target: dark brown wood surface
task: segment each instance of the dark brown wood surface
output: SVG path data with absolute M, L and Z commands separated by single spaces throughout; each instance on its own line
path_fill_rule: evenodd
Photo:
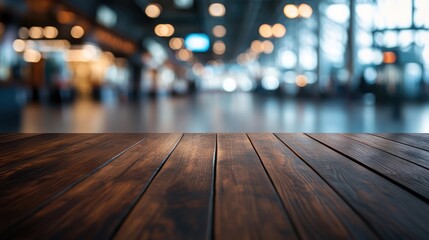
M 209 218 L 211 198 L 213 164 L 216 145 L 216 138 L 215 134 L 185 134 L 180 143 L 142 197 L 121 227 L 116 237 L 118 239 L 203 239 L 208 236 L 209 226 Z
M 218 134 L 218 149 L 217 156 L 215 206 L 214 237 L 217 239 L 274 239 L 287 238 L 294 239 L 296 234 L 291 223 L 271 182 L 249 140 L 245 134 Z
M 138 198 L 145 189 L 153 175 L 172 151 L 180 138 L 180 134 L 161 135 L 157 134 L 145 135 L 139 143 L 104 167 L 53 201 L 46 207 L 42 209 L 9 231 L 11 235 L 26 238 L 53 238 L 60 234 L 72 239 L 85 238 L 107 238 L 114 232 Z M 48 221 L 56 218 L 55 222 Z
M 372 232 L 366 224 L 344 201 L 333 189 L 304 162 L 300 159 L 289 149 L 283 144 L 273 134 L 248 134 L 269 174 L 285 205 L 288 212 L 296 226 L 300 236 L 306 239 L 320 239 L 359 238 L 370 239 L 375 237 Z
M 321 142 L 356 161 L 357 162 L 384 176 L 390 180 L 396 182 L 405 188 L 419 195 L 427 201 L 429 200 L 429 170 L 421 167 L 405 160 L 392 155 L 388 153 L 369 146 L 362 143 L 338 134 L 332 134 L 328 135 L 324 134 L 310 134 L 311 137 Z M 379 160 L 383 158 L 383 162 Z
M 427 239 L 429 232 L 429 134 L 201 134 L 177 134 L 0 134 L 0 239 L 268 239 Z
M 418 148 L 412 147 L 390 140 L 367 134 L 346 134 L 345 136 L 356 140 L 366 144 L 370 146 L 386 152 L 409 161 L 425 168 L 429 170 L 429 152 Z
M 364 218 L 381 237 L 389 239 L 394 239 L 400 236 L 404 238 L 415 239 L 426 239 L 429 234 L 429 205 L 416 197 L 412 194 L 377 174 L 341 155 L 309 137 L 302 134 L 279 134 L 280 139 L 291 148 L 316 171 Z

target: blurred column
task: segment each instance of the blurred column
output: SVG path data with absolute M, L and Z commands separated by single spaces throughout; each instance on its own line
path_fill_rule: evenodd
M 318 25 L 316 30 L 317 40 L 317 70 L 316 68 L 317 74 L 317 86 L 316 96 L 319 96 L 324 94 L 325 90 L 322 84 L 322 78 L 323 74 L 322 71 L 322 67 L 321 65 L 323 61 L 322 60 L 321 39 L 322 35 L 321 34 L 322 21 L 320 5 L 320 1 L 316 1 L 315 4 L 314 9 L 315 9 L 314 13 L 316 14 L 317 23 Z
M 356 69 L 357 71 L 357 54 L 356 35 L 357 31 L 356 14 L 356 0 L 349 0 L 350 15 L 349 20 L 348 37 L 347 60 L 347 69 L 349 73 L 350 77 L 349 78 L 349 91 L 351 92 L 355 91 L 357 86 L 358 86 L 357 79 L 358 79 Z

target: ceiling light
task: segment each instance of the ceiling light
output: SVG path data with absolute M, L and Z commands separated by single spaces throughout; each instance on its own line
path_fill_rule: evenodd
M 30 37 L 34 39 L 38 39 L 43 38 L 43 28 L 39 27 L 31 27 L 29 31 L 29 33 Z
M 213 28 L 212 32 L 215 37 L 221 38 L 225 36 L 227 31 L 225 27 L 221 25 L 217 25 L 214 27 Z
M 281 37 L 285 36 L 286 32 L 286 28 L 281 24 L 277 23 L 278 24 L 274 24 L 272 28 L 272 35 L 277 38 L 281 38 Z
M 300 16 L 304 18 L 310 18 L 312 16 L 313 12 L 312 7 L 307 4 L 300 4 L 298 8 Z
M 157 24 L 154 30 L 156 35 L 162 37 L 169 37 L 173 35 L 175 31 L 174 27 L 170 24 Z
M 274 46 L 272 42 L 268 40 L 266 40 L 262 42 L 263 50 L 264 53 L 269 54 L 273 52 L 274 48 Z
M 176 54 L 176 58 L 179 60 L 183 61 L 187 61 L 191 60 L 193 56 L 192 52 L 186 49 L 180 49 Z
M 56 38 L 58 36 L 58 32 L 57 28 L 56 28 L 52 26 L 49 26 L 45 27 L 43 31 L 46 38 Z
M 224 54 L 226 50 L 226 47 L 223 41 L 216 41 L 213 45 L 213 51 L 215 54 L 220 55 Z
M 298 75 L 296 78 L 295 82 L 298 87 L 304 87 L 308 84 L 308 80 L 306 76 L 304 75 Z
M 263 50 L 262 42 L 258 40 L 254 40 L 251 44 L 251 50 L 256 53 L 261 53 Z
M 145 13 L 148 17 L 153 18 L 157 18 L 161 13 L 162 9 L 160 5 L 158 4 L 149 4 L 145 9 Z
M 298 6 L 296 6 L 292 4 L 287 4 L 284 8 L 284 13 L 286 17 L 293 19 L 293 18 L 297 18 L 299 15 L 299 11 L 297 7 Z
M 273 37 L 272 36 L 272 29 L 270 25 L 266 24 L 262 24 L 259 28 L 259 33 L 262 37 L 267 38 Z
M 25 27 L 20 27 L 22 28 L 19 28 L 18 32 L 18 36 L 22 39 L 27 39 L 29 36 L 29 29 Z
M 85 32 L 83 28 L 80 26 L 77 25 L 75 26 L 71 29 L 71 35 L 72 37 L 77 39 L 78 38 L 82 38 Z
M 182 48 L 183 48 L 184 42 L 185 41 L 181 38 L 172 38 L 171 40 L 170 38 L 169 44 L 170 48 L 174 50 L 178 50 Z
M 224 5 L 220 3 L 211 3 L 208 10 L 210 15 L 214 17 L 221 17 L 225 15 L 226 10 Z
M 26 44 L 24 40 L 20 39 L 16 39 L 13 43 L 13 49 L 17 52 L 23 52 L 25 50 Z

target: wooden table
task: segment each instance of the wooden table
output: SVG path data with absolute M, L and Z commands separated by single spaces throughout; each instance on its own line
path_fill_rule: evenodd
M 425 134 L 181 134 L 0 134 L 0 239 L 78 239 L 137 239 L 262 239 L 337 239 L 341 238 L 384 239 L 406 238 L 411 239 L 429 239 L 429 135 Z

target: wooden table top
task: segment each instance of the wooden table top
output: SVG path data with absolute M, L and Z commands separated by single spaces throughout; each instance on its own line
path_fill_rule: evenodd
M 2 239 L 82 239 L 267 239 L 398 239 L 429 239 L 429 134 L 182 134 L 169 134 L 0 134 L 0 235 Z

